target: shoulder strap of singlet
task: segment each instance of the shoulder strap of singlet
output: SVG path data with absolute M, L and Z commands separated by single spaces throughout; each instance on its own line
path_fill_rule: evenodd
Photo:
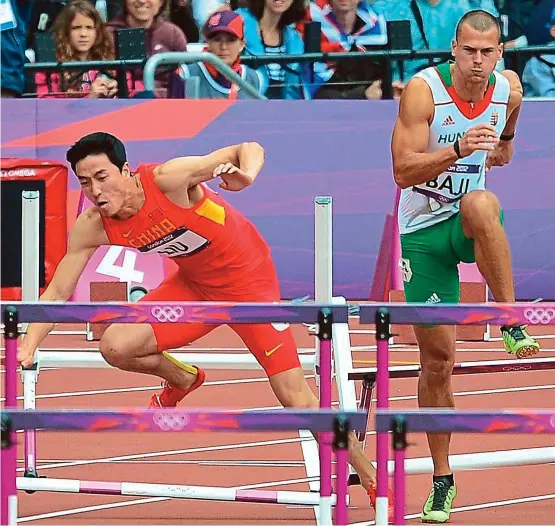
M 442 80 L 440 69 L 449 65 L 444 64 L 439 66 L 426 68 L 415 74 L 414 76 L 422 79 L 429 85 L 432 95 L 434 104 L 444 104 L 452 102 L 452 98 L 447 91 L 444 83 Z
M 509 99 L 510 95 L 510 82 L 505 76 L 498 72 L 494 71 L 496 81 L 494 90 L 492 98 L 492 102 L 507 103 Z

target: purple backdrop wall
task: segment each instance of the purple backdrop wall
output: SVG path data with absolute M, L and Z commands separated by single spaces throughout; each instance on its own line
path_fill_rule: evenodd
M 313 254 L 314 239 L 313 202 L 316 195 L 331 195 L 334 201 L 334 292 L 350 299 L 367 299 L 373 276 L 380 239 L 386 215 L 392 208 L 395 192 L 390 163 L 390 137 L 397 109 L 396 101 L 334 101 L 246 101 L 215 108 L 211 101 L 122 101 L 4 100 L 2 104 L 2 156 L 64 160 L 67 146 L 84 133 L 100 130 L 116 132 L 127 142 L 130 164 L 163 161 L 174 156 L 204 153 L 215 148 L 243 141 L 258 141 L 267 149 L 266 167 L 254 186 L 238 194 L 226 194 L 227 199 L 252 219 L 272 246 L 285 298 L 313 294 L 314 273 Z M 515 143 L 515 156 L 509 166 L 492 170 L 488 178 L 489 188 L 497 194 L 505 210 L 506 226 L 511 245 L 518 300 L 538 298 L 555 299 L 555 180 L 553 167 L 555 163 L 555 102 L 525 102 Z M 24 143 L 16 141 L 36 136 Z

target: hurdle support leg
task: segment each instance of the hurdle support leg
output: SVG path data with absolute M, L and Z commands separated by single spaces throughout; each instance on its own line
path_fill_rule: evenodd
M 375 373 L 370 373 L 365 375 L 362 382 L 361 398 L 359 406 L 357 409 L 365 411 L 368 415 L 365 429 L 358 432 L 357 434 L 357 438 L 361 444 L 362 449 L 365 450 L 366 439 L 366 435 L 371 414 L 371 404 L 373 391 L 375 386 L 376 378 Z M 349 478 L 349 486 L 360 485 L 360 477 L 355 472 L 351 472 Z
M 364 376 L 362 384 L 361 396 L 360 405 L 360 410 L 366 411 L 368 414 L 368 418 L 370 418 L 371 405 L 372 399 L 373 390 L 376 382 L 376 377 L 375 373 L 371 373 Z M 364 448 L 366 438 L 367 426 L 365 430 L 359 432 L 357 437 L 359 441 L 363 443 Z M 367 423 L 368 426 L 368 420 Z
M 38 379 L 39 365 L 36 361 L 31 367 L 22 369 L 22 379 L 24 395 L 24 409 L 32 410 L 36 409 L 36 384 Z M 25 432 L 25 466 L 24 477 L 37 478 L 38 476 L 36 465 L 36 430 L 30 430 Z M 27 491 L 27 493 L 35 493 L 32 491 Z
M 17 449 L 16 434 L 11 428 L 9 420 L 5 418 L 3 413 L 2 418 L 1 481 L 0 525 L 16 526 L 18 513 L 16 479 L 17 469 Z M 5 329 L 5 408 L 17 409 L 17 342 L 19 334 L 18 325 L 18 313 L 16 308 L 9 307 L 4 309 L 3 318 Z
M 389 381 L 389 355 L 390 321 L 390 314 L 388 309 L 382 307 L 377 310 L 375 319 L 376 327 L 377 353 L 377 409 L 388 409 Z M 376 526 L 388 525 L 388 466 L 389 452 L 388 435 L 384 432 L 377 432 L 376 437 L 377 451 L 377 487 L 376 510 Z
M 336 457 L 336 479 L 335 483 L 336 493 L 336 503 L 333 526 L 346 526 L 348 522 L 347 480 L 348 476 L 348 446 L 349 422 L 345 417 L 337 415 L 334 424 L 334 440 L 333 445 Z
M 320 409 L 331 409 L 332 404 L 331 387 L 332 378 L 331 355 L 331 345 L 333 320 L 331 312 L 327 309 L 323 309 L 319 314 L 318 318 L 320 349 L 319 362 L 320 368 Z M 331 468 L 332 432 L 322 432 L 319 436 L 320 480 L 320 499 L 319 514 L 320 524 L 323 526 L 332 524 L 332 479 Z
M 392 441 L 394 453 L 394 522 L 395 526 L 401 525 L 405 525 L 405 498 L 406 489 L 405 484 L 406 480 L 405 465 L 405 456 L 407 444 L 407 429 L 406 420 L 402 417 L 396 417 L 393 423 L 393 428 Z
M 319 303 L 330 303 L 332 298 L 333 290 L 332 219 L 332 197 L 328 196 L 318 196 L 314 198 L 315 210 L 315 301 Z M 315 376 L 316 385 L 319 386 L 320 377 L 319 366 L 320 341 L 317 338 L 316 345 Z
M 39 236 L 40 226 L 40 193 L 36 191 L 22 191 L 22 257 L 21 292 L 23 301 L 35 302 L 39 300 L 40 282 L 39 270 L 40 266 L 40 240 Z M 29 368 L 22 368 L 21 374 L 23 383 L 24 401 L 23 408 L 35 410 L 36 385 L 38 372 L 37 354 L 35 358 L 35 363 Z M 36 464 L 36 429 L 24 431 L 25 457 L 25 476 L 37 477 Z M 26 335 L 28 324 L 22 324 L 21 332 Z
M 314 295 L 316 303 L 327 304 L 332 303 L 332 286 L 333 282 L 332 267 L 332 198 L 328 196 L 315 196 L 314 201 L 314 216 L 315 256 L 314 268 L 315 284 Z M 305 463 L 307 477 L 312 479 L 309 483 L 310 491 L 320 492 L 319 475 L 320 477 L 318 444 L 311 432 L 307 430 L 299 430 L 302 452 Z M 315 337 L 315 349 L 313 373 L 316 387 L 321 390 L 320 375 L 320 342 L 317 329 Z M 315 506 L 315 516 L 319 525 L 319 512 Z
M 334 323 L 332 329 L 333 337 L 332 342 L 335 371 L 335 378 L 338 394 L 340 409 L 344 411 L 358 410 L 355 381 L 348 378 L 353 372 L 353 365 L 350 338 L 348 323 Z M 349 485 L 355 485 L 360 483 L 358 475 L 350 465 Z M 343 297 L 340 296 L 332 298 L 332 304 L 337 305 L 346 305 L 348 301 Z M 365 437 L 365 432 L 361 432 L 359 436 Z

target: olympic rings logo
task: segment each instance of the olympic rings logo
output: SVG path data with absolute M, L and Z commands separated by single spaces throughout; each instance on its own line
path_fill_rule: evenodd
M 555 308 L 545 308 L 539 307 L 537 308 L 528 308 L 524 310 L 524 317 L 532 324 L 539 324 L 546 325 L 551 323 L 555 318 Z
M 167 322 L 174 323 L 179 321 L 184 315 L 184 309 L 178 306 L 176 307 L 164 306 L 166 307 L 153 307 L 151 310 L 151 314 L 160 322 Z
M 185 429 L 189 423 L 189 418 L 187 415 L 179 414 L 167 414 L 155 413 L 153 416 L 153 423 L 159 428 L 163 431 L 180 431 Z

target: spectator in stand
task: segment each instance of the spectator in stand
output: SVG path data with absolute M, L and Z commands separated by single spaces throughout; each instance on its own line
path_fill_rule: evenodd
M 157 53 L 172 51 L 182 52 L 187 50 L 187 41 L 182 30 L 174 24 L 164 19 L 163 14 L 166 8 L 166 0 L 122 0 L 122 14 L 114 19 L 108 22 L 107 27 L 115 42 L 115 33 L 118 29 L 135 28 L 144 28 L 146 41 L 146 54 L 148 58 Z M 161 71 L 156 77 L 156 97 L 166 97 L 168 77 L 168 72 Z M 132 76 L 135 82 L 142 82 L 142 69 L 132 70 Z
M 240 8 L 235 11 L 243 17 L 245 24 L 245 39 L 246 43 L 243 55 L 257 56 L 264 55 L 295 55 L 304 53 L 304 43 L 300 33 L 293 27 L 305 17 L 305 0 L 247 0 L 247 8 Z M 308 77 L 308 69 L 305 64 L 293 63 L 282 64 L 276 63 L 270 63 L 262 66 L 258 69 L 265 77 L 269 86 L 265 96 L 271 99 L 307 99 L 311 98 L 307 83 Z
M 114 55 L 113 43 L 99 14 L 91 3 L 87 0 L 75 0 L 64 7 L 56 19 L 53 28 L 57 62 L 114 60 Z M 35 75 L 36 92 L 39 97 L 75 97 L 98 98 L 116 98 L 118 88 L 113 71 L 103 70 L 91 70 L 87 71 L 77 70 L 69 70 L 65 72 L 54 72 L 50 73 L 40 72 Z
M 195 21 L 199 29 L 202 31 L 210 15 L 216 12 L 224 10 L 235 10 L 241 7 L 247 7 L 247 0 L 182 0 L 190 3 Z
M 520 30 L 517 38 L 505 44 L 506 48 L 511 47 L 542 46 L 548 44 L 552 41 L 549 24 L 545 24 L 545 20 L 549 18 L 551 12 L 555 7 L 555 0 L 543 0 L 539 1 L 521 2 L 520 8 L 520 13 L 521 19 L 512 24 Z
M 25 77 L 24 68 L 28 26 L 31 19 L 35 0 L 2 0 L 2 19 L 0 24 L 1 36 L 1 44 L 0 48 L 1 54 L 1 96 L 6 98 L 21 97 L 25 84 Z
M 525 97 L 555 97 L 555 7 L 554 5 L 548 22 L 543 26 L 547 29 L 552 40 L 548 45 L 554 46 L 554 50 L 553 54 L 546 54 L 531 57 L 524 68 L 522 80 Z
M 229 0 L 191 0 L 191 5 L 194 19 L 199 29 L 203 28 L 209 17 L 213 13 L 223 8 L 231 9 Z
M 240 55 L 245 46 L 244 35 L 244 21 L 240 15 L 232 11 L 223 11 L 212 14 L 203 28 L 203 36 L 206 42 L 206 51 L 215 55 L 245 80 L 252 85 L 263 95 L 266 90 L 265 80 L 260 72 L 241 64 Z M 237 85 L 232 83 L 209 64 L 199 63 L 189 64 L 182 64 L 178 69 L 178 74 L 172 79 L 169 96 L 173 98 L 181 98 L 185 97 L 184 88 L 184 80 L 196 76 L 199 80 L 199 98 L 206 99 L 224 98 L 233 99 L 249 99 L 253 97 L 241 90 Z
M 550 25 L 546 22 L 550 17 L 552 12 L 555 7 L 555 0 L 542 0 L 540 3 L 536 2 L 536 6 L 530 11 L 525 30 L 525 37 L 526 41 L 523 45 L 533 46 L 551 44 L 552 38 Z
M 321 50 L 327 53 L 367 51 L 373 49 L 383 49 L 387 42 L 387 32 L 385 16 L 377 13 L 365 0 L 315 0 L 307 7 L 305 20 L 296 26 L 302 34 L 305 22 L 321 22 Z M 378 61 L 370 59 L 341 61 L 337 63 L 315 64 L 315 81 L 311 88 L 316 99 L 380 99 L 382 95 L 381 85 L 384 75 L 384 65 Z
M 387 21 L 398 20 L 409 20 L 411 24 L 411 33 L 413 48 L 417 50 L 430 49 L 450 49 L 458 21 L 466 13 L 472 9 L 469 0 L 375 0 L 373 6 L 379 12 L 383 13 Z M 393 61 L 393 79 L 405 84 L 419 71 L 429 65 L 429 61 L 425 59 L 418 60 L 406 60 L 402 62 L 402 69 L 398 67 L 397 61 Z M 478 0 L 473 0 L 474 4 Z

